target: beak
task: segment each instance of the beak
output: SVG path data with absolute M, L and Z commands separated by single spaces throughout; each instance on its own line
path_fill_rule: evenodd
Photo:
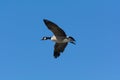
M 39 39 L 42 40 L 44 40 L 44 38 Z

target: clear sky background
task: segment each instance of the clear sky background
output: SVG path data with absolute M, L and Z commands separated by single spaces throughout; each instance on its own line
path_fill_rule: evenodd
M 114 0 L 0 0 L 0 80 L 120 80 L 120 1 Z M 76 45 L 69 44 L 66 48 L 63 54 L 58 58 L 54 60 L 53 53 L 54 42 L 48 41 L 41 41 L 40 39 L 44 36 L 52 36 L 53 34 L 47 28 L 43 23 L 43 19 L 47 19 L 52 21 L 59 25 L 68 35 L 73 36 L 76 40 Z

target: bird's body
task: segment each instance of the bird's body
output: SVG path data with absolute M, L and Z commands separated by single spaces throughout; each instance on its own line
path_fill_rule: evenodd
M 43 37 L 42 40 L 49 40 L 47 39 L 54 41 L 55 42 L 54 51 L 54 57 L 56 58 L 60 56 L 60 52 L 63 52 L 68 43 L 69 42 L 75 44 L 74 41 L 75 43 L 75 39 L 74 38 L 70 36 L 66 36 L 66 33 L 59 27 L 54 23 L 46 19 L 43 20 L 45 24 L 48 28 L 48 29 L 52 31 L 54 35 L 51 37 Z
M 53 36 L 52 35 L 51 40 L 57 43 L 64 43 L 69 42 L 69 39 L 59 36 L 60 37 Z

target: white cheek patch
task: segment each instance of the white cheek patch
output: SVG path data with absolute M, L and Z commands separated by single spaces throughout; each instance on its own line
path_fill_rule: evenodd
M 46 37 L 44 37 L 44 40 L 46 40 Z

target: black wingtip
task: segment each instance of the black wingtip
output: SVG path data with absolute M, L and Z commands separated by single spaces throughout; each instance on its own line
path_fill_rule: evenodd
M 60 55 L 60 53 L 54 53 L 54 57 L 55 59 L 59 57 Z
M 43 20 L 45 23 L 49 21 L 50 20 L 44 19 Z
M 51 21 L 47 19 L 43 19 L 44 23 L 47 25 L 49 23 L 54 23 L 52 22 Z

